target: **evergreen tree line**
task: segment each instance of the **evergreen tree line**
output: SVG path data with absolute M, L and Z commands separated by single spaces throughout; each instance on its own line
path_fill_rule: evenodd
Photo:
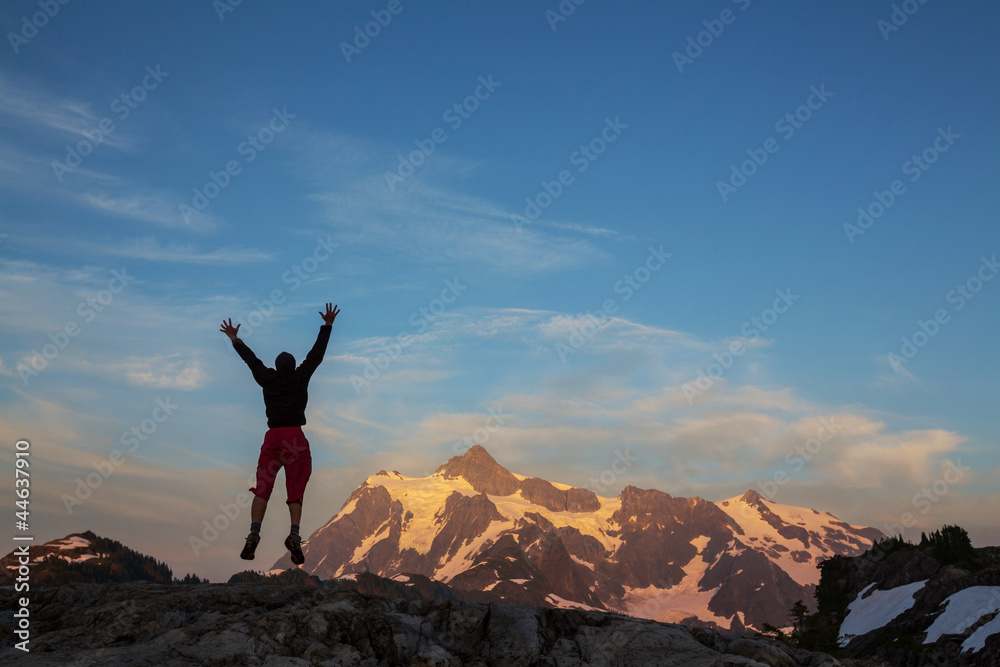
M 810 615 L 807 607 L 800 599 L 792 606 L 789 616 L 792 632 L 788 636 L 773 626 L 765 625 L 763 633 L 807 650 L 825 652 L 835 656 L 844 655 L 838 641 L 840 627 L 846 615 L 847 606 L 854 600 L 842 584 L 843 580 L 853 572 L 852 561 L 877 559 L 899 551 L 923 551 L 943 565 L 956 565 L 967 570 L 978 570 L 985 566 L 972 544 L 967 532 L 958 525 L 947 525 L 928 534 L 923 533 L 917 545 L 898 535 L 876 541 L 866 553 L 856 557 L 834 556 L 820 564 L 821 578 L 815 592 L 817 612 Z

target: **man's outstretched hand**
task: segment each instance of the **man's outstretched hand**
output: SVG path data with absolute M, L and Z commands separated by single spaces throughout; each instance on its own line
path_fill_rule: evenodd
M 335 305 L 331 308 L 331 303 L 326 303 L 326 313 L 320 312 L 319 313 L 324 320 L 325 325 L 332 325 L 336 317 L 340 311 Z
M 224 319 L 220 331 L 227 335 L 231 340 L 235 340 L 238 336 L 238 330 L 241 325 L 237 324 L 234 328 L 231 322 L 231 317 L 227 323 Z

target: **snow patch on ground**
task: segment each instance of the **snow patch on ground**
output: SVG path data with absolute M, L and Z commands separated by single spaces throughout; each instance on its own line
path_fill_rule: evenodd
M 545 599 L 552 604 L 557 607 L 565 609 L 577 609 L 593 611 L 606 611 L 606 610 L 591 606 L 586 604 L 564 599 L 554 594 L 548 594 Z
M 623 599 L 627 613 L 631 615 L 666 622 L 678 622 L 693 615 L 703 621 L 715 623 L 724 628 L 730 628 L 731 620 L 709 611 L 708 606 L 718 589 L 701 590 L 700 582 L 711 563 L 705 562 L 702 552 L 711 539 L 707 536 L 698 536 L 690 542 L 700 552 L 684 567 L 686 575 L 682 581 L 668 589 L 651 586 L 639 589 L 625 587 L 626 594 Z
M 509 527 L 509 523 L 493 520 L 482 534 L 460 547 L 453 557 L 449 561 L 449 556 L 445 554 L 431 578 L 446 583 L 456 576 L 471 568 L 476 557 L 488 543 L 494 543 L 501 533 Z
M 959 591 L 948 597 L 942 604 L 944 611 L 935 620 L 928 629 L 924 644 L 933 643 L 942 636 L 948 634 L 962 634 L 983 616 L 1000 610 L 1000 586 L 972 586 Z M 977 639 L 977 642 L 984 642 L 987 635 Z
M 526 513 L 536 513 L 544 517 L 558 528 L 565 527 L 575 527 L 581 534 L 593 536 L 609 551 L 615 551 L 621 543 L 621 539 L 610 537 L 606 532 L 611 529 L 611 517 L 621 506 L 621 500 L 608 498 L 598 497 L 601 507 L 595 512 L 582 511 L 578 512 L 564 511 L 557 512 L 525 500 L 518 491 L 514 496 L 488 496 L 497 508 L 501 515 L 513 520 L 523 518 Z
M 390 527 L 389 520 L 386 520 L 374 534 L 366 538 L 355 550 L 347 564 L 354 564 L 363 559 L 374 545 L 383 539 L 383 532 L 387 537 Z
M 331 525 L 339 519 L 352 513 L 356 508 L 358 500 L 357 498 L 353 498 L 329 521 L 321 528 L 317 532 L 321 531 Z
M 990 636 L 1000 633 L 1000 617 L 999 615 L 979 628 L 963 642 L 962 647 L 963 651 L 968 651 L 977 652 L 985 647 L 986 639 Z
M 90 541 L 82 537 L 74 535 L 63 539 L 52 542 L 53 545 L 58 546 L 59 549 L 63 550 L 87 547 L 91 545 Z
M 877 584 L 869 584 L 848 607 L 848 615 L 842 623 L 838 640 L 841 646 L 846 645 L 853 636 L 860 636 L 884 626 L 913 606 L 915 594 L 925 586 L 927 580 L 918 582 L 886 590 L 876 590 L 867 597 L 862 597 Z
M 97 556 L 93 554 L 83 554 L 76 558 L 69 556 L 51 553 L 33 560 L 38 561 L 43 561 L 49 558 L 56 558 L 64 560 L 70 563 L 80 563 L 90 559 L 97 558 Z M 17 566 L 10 566 L 16 569 Z

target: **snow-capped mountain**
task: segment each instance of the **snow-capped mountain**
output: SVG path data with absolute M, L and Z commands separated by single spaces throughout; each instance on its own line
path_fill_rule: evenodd
M 865 551 L 882 533 L 875 529 L 848 525 L 827 513 L 769 502 L 753 491 L 716 503 L 699 498 L 677 498 L 660 491 L 626 487 L 617 498 L 598 497 L 593 491 L 515 474 L 500 466 L 483 447 L 475 446 L 444 464 L 428 478 L 411 478 L 394 471 L 374 474 L 352 493 L 339 512 L 303 543 L 307 571 L 327 579 L 368 571 L 390 578 L 407 573 L 420 574 L 462 590 L 492 591 L 498 600 L 548 606 L 606 609 L 664 621 L 696 620 L 725 629 L 762 628 L 764 623 L 786 627 L 790 606 L 800 599 L 810 605 L 819 579 L 818 562 L 833 555 L 854 555 Z M 286 554 L 273 568 L 283 569 L 292 566 Z
M 30 566 L 30 586 L 44 586 L 59 585 L 75 582 L 99 582 L 145 580 L 161 583 L 172 583 L 172 572 L 166 564 L 133 550 L 114 540 L 98 536 L 89 530 L 39 544 L 25 542 L 0 560 L 0 585 L 9 585 L 18 577 L 23 565 Z

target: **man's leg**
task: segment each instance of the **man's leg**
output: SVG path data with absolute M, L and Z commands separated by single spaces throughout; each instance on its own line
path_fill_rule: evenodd
M 293 564 L 300 565 L 304 563 L 304 554 L 301 548 L 301 537 L 299 534 L 299 522 L 301 517 L 302 499 L 287 503 L 289 508 L 291 524 L 290 532 L 284 543 L 289 552 Z M 286 465 L 286 477 L 289 470 Z
M 245 560 L 253 560 L 255 556 L 255 551 L 260 539 L 260 529 L 277 472 L 281 465 L 280 461 L 274 456 L 272 451 L 273 447 L 269 447 L 269 438 L 267 434 L 261 448 L 256 475 L 256 486 L 250 489 L 254 496 L 251 508 L 251 529 L 240 557 Z
M 255 495 L 252 502 L 251 511 L 251 518 L 252 524 L 260 525 L 264 517 L 268 502 L 269 501 L 261 497 Z
M 267 505 L 267 500 L 255 495 L 251 507 L 251 528 L 244 547 L 240 555 L 241 559 L 248 560 L 253 560 L 255 556 L 255 551 L 260 539 L 259 531 L 260 533 L 261 524 Z
M 285 442 L 285 453 L 287 457 L 285 463 L 286 486 L 291 524 L 290 534 L 285 541 L 285 546 L 289 549 L 292 562 L 297 565 L 304 564 L 304 555 L 301 549 L 301 538 L 299 534 L 299 525 L 301 517 L 302 503 L 305 487 L 311 473 L 311 455 L 308 442 L 299 428 L 296 433 L 290 435 L 290 440 Z

